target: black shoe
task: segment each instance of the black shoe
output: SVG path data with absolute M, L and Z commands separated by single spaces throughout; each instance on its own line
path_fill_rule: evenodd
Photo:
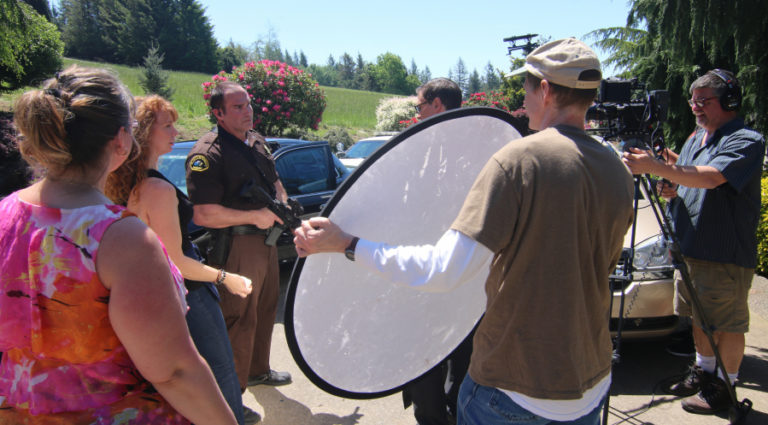
M 724 380 L 717 377 L 712 377 L 702 388 L 696 395 L 687 398 L 682 401 L 682 405 L 683 409 L 691 413 L 710 415 L 729 409 L 732 403 L 727 385 Z
M 262 385 L 280 386 L 290 384 L 292 381 L 291 375 L 287 372 L 279 372 L 271 370 L 266 374 L 249 378 L 247 385 L 249 386 Z
M 255 424 L 261 421 L 261 417 L 258 413 L 247 407 L 243 405 L 243 409 L 244 423 L 246 425 L 250 425 Z
M 688 373 L 683 378 L 683 379 L 663 389 L 665 392 L 672 395 L 683 397 L 691 396 L 699 392 L 704 385 L 715 377 L 714 376 L 704 371 L 697 365 L 692 365 Z

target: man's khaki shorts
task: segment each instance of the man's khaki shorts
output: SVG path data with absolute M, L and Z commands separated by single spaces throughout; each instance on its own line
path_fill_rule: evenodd
M 705 317 L 712 330 L 733 333 L 747 333 L 749 328 L 749 310 L 747 301 L 754 273 L 754 269 L 728 264 L 685 258 L 693 285 L 696 290 Z M 703 328 L 698 312 L 692 312 L 692 304 L 685 284 L 682 279 L 680 272 L 675 271 L 675 282 L 676 295 L 675 304 L 675 312 L 681 316 L 692 316 L 694 322 L 698 327 Z

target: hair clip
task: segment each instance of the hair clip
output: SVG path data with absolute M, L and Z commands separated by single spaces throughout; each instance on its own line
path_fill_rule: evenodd
M 61 97 L 61 91 L 58 89 L 52 88 L 48 88 L 50 89 L 45 89 L 44 92 L 49 95 L 53 96 L 60 99 Z

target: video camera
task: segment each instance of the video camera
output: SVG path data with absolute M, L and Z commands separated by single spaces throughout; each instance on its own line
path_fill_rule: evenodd
M 667 115 L 669 103 L 669 93 L 665 90 L 655 90 L 648 93 L 645 89 L 645 84 L 639 82 L 636 78 L 630 80 L 614 79 L 602 79 L 600 86 L 597 102 L 589 108 L 586 117 L 587 121 L 596 121 L 598 126 L 587 130 L 602 136 L 605 140 L 620 142 L 624 151 L 631 147 L 652 148 L 656 151 L 663 149 L 663 139 L 655 136 L 659 124 L 667 119 Z M 632 99 L 633 93 L 642 93 L 641 97 Z

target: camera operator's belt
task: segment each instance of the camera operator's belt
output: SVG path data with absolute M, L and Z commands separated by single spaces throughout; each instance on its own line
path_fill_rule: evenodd
M 262 235 L 266 235 L 269 233 L 269 229 L 261 229 L 254 225 L 239 225 L 231 227 L 233 235 L 255 235 L 253 234 Z

